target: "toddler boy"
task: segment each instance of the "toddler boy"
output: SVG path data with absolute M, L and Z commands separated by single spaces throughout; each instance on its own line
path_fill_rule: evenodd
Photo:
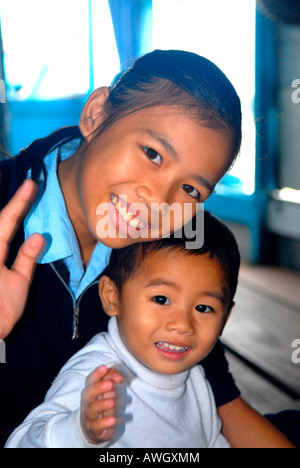
M 111 317 L 107 333 L 99 333 L 63 367 L 46 396 L 45 402 L 30 413 L 21 426 L 14 431 L 7 443 L 6 447 L 97 447 L 188 448 L 231 447 L 221 433 L 221 421 L 218 416 L 211 388 L 199 363 L 212 349 L 221 333 L 233 307 L 240 261 L 237 244 L 233 236 L 223 223 L 206 211 L 204 217 L 204 245 L 199 249 L 185 249 L 184 228 L 179 238 L 177 234 L 169 238 L 113 250 L 109 265 L 99 281 L 99 292 L 104 310 Z

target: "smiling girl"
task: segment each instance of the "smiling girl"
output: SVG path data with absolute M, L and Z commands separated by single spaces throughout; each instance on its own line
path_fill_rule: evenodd
M 175 203 L 182 215 L 186 203 L 190 206 L 190 217 L 196 213 L 198 203 L 207 200 L 218 181 L 232 165 L 239 151 L 241 140 L 241 114 L 240 101 L 232 85 L 221 71 L 207 59 L 188 52 L 157 50 L 142 57 L 110 88 L 102 87 L 92 93 L 83 109 L 78 127 L 63 128 L 46 138 L 34 142 L 17 157 L 1 163 L 0 197 L 2 210 L 0 214 L 0 338 L 6 340 L 6 364 L 0 367 L 0 430 L 2 443 L 31 410 L 41 402 L 54 377 L 68 358 L 87 343 L 91 337 L 107 328 L 107 318 L 101 307 L 97 291 L 99 274 L 107 265 L 111 248 L 123 247 L 137 241 L 149 240 L 144 231 L 151 229 L 151 209 L 157 205 L 171 206 Z M 222 349 L 219 344 L 212 352 L 204 366 L 220 411 L 233 401 L 239 401 L 239 393 L 229 373 Z M 159 226 L 153 237 L 163 237 L 163 217 L 169 214 L 161 210 Z M 173 216 L 169 231 L 177 228 L 178 219 Z M 98 214 L 102 205 L 109 206 L 108 213 Z M 106 220 L 103 231 L 99 228 L 103 216 Z M 137 203 L 140 209 L 133 210 Z M 40 253 L 36 270 L 35 264 Z

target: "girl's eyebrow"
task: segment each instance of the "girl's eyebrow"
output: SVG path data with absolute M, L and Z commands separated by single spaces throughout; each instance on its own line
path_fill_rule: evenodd
M 191 177 L 195 180 L 201 185 L 207 188 L 211 194 L 214 190 L 214 184 L 213 184 L 206 179 L 201 176 L 197 174 L 192 174 Z
M 173 159 L 177 162 L 181 159 L 180 158 L 174 147 L 170 144 L 171 143 L 158 133 L 150 129 L 146 128 L 145 133 L 162 145 L 166 151 L 170 154 Z M 214 184 L 209 181 L 198 174 L 192 174 L 191 177 L 201 185 L 208 189 L 211 194 L 214 190 Z
M 179 158 L 178 154 L 174 148 L 170 143 L 170 142 L 163 137 L 158 133 L 154 131 L 149 129 L 145 129 L 145 133 L 155 140 L 160 143 L 171 156 L 177 161 L 179 160 Z

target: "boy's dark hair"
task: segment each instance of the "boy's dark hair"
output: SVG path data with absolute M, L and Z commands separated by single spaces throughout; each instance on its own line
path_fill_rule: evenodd
M 152 253 L 164 249 L 168 249 L 172 250 L 179 249 L 186 252 L 187 255 L 197 255 L 208 254 L 212 258 L 216 258 L 219 262 L 227 278 L 228 284 L 230 306 L 234 298 L 237 286 L 238 276 L 240 264 L 240 256 L 237 243 L 231 231 L 227 228 L 223 222 L 207 211 L 204 211 L 204 242 L 202 247 L 197 249 L 185 249 L 186 242 L 191 241 L 185 235 L 185 228 L 180 229 L 180 238 L 177 232 L 169 237 L 153 241 L 133 244 L 127 247 L 112 250 L 109 264 L 103 273 L 110 277 L 116 285 L 120 294 L 124 283 L 133 276 L 146 257 Z

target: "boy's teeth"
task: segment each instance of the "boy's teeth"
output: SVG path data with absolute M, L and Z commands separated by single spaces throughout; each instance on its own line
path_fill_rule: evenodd
M 162 349 L 163 348 L 167 348 L 171 350 L 178 351 L 185 351 L 189 348 L 187 347 L 183 347 L 177 346 L 164 342 L 159 342 L 158 341 L 157 346 Z

